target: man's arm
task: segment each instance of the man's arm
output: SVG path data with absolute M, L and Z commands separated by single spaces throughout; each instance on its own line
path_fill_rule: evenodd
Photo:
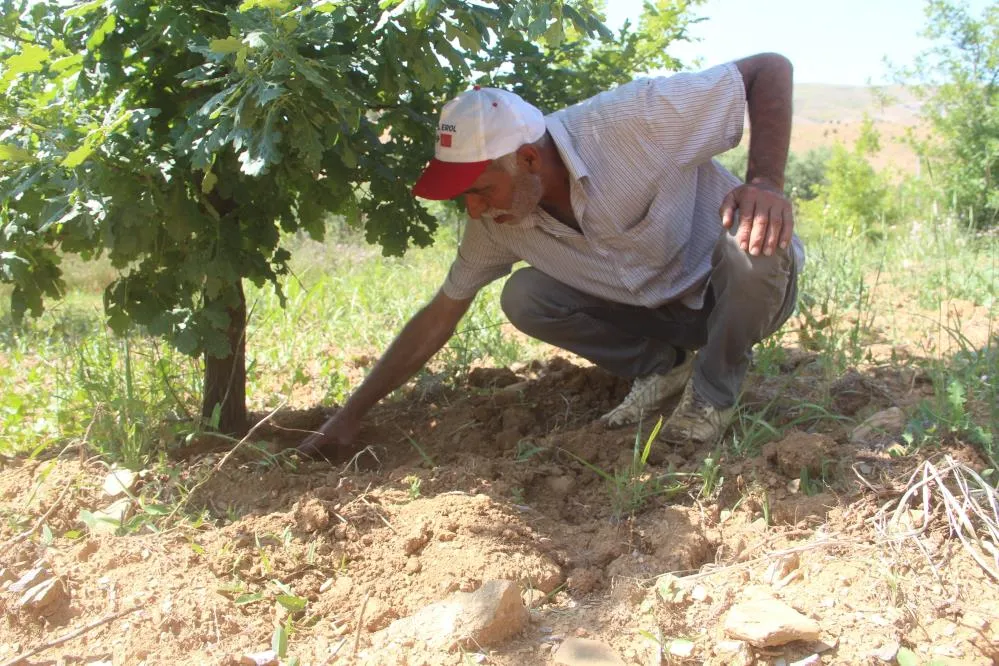
M 790 61 L 778 54 L 766 53 L 735 61 L 745 86 L 751 136 L 746 180 L 746 184 L 734 190 L 723 201 L 721 212 L 724 226 L 729 229 L 735 220 L 735 210 L 739 211 L 739 227 L 737 238 L 742 248 L 754 255 L 762 254 L 771 255 L 779 242 L 780 248 L 788 248 L 793 230 L 793 211 L 789 201 L 783 196 L 784 175 L 790 141 L 792 110 L 793 71 Z
M 322 459 L 324 451 L 331 452 L 339 447 L 351 448 L 360 427 L 361 418 L 379 401 L 410 378 L 438 351 L 444 346 L 453 334 L 459 321 L 469 308 L 473 299 L 455 300 L 440 292 L 410 320 L 376 364 L 371 372 L 340 410 L 323 425 L 318 432 L 307 438 L 298 448 L 299 453 Z

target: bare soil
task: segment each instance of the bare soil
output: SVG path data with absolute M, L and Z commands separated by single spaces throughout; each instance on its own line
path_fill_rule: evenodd
M 732 663 L 721 651 L 724 615 L 734 603 L 765 590 L 820 623 L 822 642 L 797 642 L 751 653 L 760 664 L 788 663 L 814 655 L 823 664 L 892 664 L 899 645 L 940 663 L 993 665 L 999 658 L 999 586 L 969 556 L 938 514 L 919 539 L 891 539 L 881 509 L 899 499 L 911 472 L 924 459 L 951 455 L 980 470 L 985 465 L 974 449 L 956 441 L 915 456 L 891 455 L 892 437 L 851 444 L 852 428 L 869 415 L 894 405 L 907 412 L 932 389 L 918 370 L 874 365 L 829 380 L 814 355 L 789 349 L 778 373 L 752 375 L 744 397 L 747 413 L 777 428 L 794 423 L 787 437 L 741 457 L 731 449 L 656 448 L 642 478 L 668 473 L 673 492 L 654 496 L 633 514 L 614 505 L 610 483 L 594 469 L 613 475 L 631 465 L 636 429 L 608 431 L 594 420 L 623 397 L 629 386 L 599 370 L 560 358 L 523 367 L 473 370 L 464 387 L 412 391 L 375 409 L 361 435 L 363 451 L 328 462 L 308 462 L 280 453 L 326 417 L 324 409 L 281 414 L 233 454 L 190 447 L 183 461 L 149 471 L 138 480 L 126 519 L 143 514 L 141 505 L 181 510 L 127 533 L 85 529 L 80 511 L 99 511 L 113 502 L 102 489 L 107 467 L 70 452 L 49 460 L 12 460 L 0 472 L 0 500 L 7 520 L 1 526 L 0 664 L 102 618 L 137 609 L 29 658 L 22 663 L 221 664 L 270 647 L 275 627 L 287 622 L 290 612 L 275 599 L 288 592 L 309 602 L 295 614 L 288 652 L 305 664 L 550 664 L 553 650 L 567 637 L 589 637 L 609 645 L 627 664 Z M 387 650 L 373 645 L 373 633 L 458 590 L 471 591 L 492 578 L 518 581 L 531 619 L 517 638 L 476 652 L 436 653 L 418 644 Z M 55 601 L 41 610 L 21 607 L 10 583 L 41 564 L 62 583 Z M 718 487 L 705 495 L 701 473 L 707 456 L 720 462 Z M 677 637 L 694 641 L 690 657 L 670 656 L 668 648 Z M 737 442 L 752 434 L 753 420 L 735 426 Z M 16 536 L 38 524 L 29 539 Z

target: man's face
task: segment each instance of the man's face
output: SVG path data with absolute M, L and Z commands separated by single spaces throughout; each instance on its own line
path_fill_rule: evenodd
M 520 165 L 511 173 L 496 163 L 492 163 L 464 194 L 466 208 L 470 217 L 513 226 L 522 226 L 529 219 L 529 214 L 538 206 L 543 194 L 543 187 L 540 176 L 529 172 Z

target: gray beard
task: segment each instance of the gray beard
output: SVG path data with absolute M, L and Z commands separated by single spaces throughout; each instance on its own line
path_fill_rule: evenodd
M 503 215 L 508 215 L 514 218 L 514 222 L 507 222 L 503 225 L 520 229 L 528 229 L 536 226 L 536 217 L 531 214 L 539 205 L 543 192 L 543 188 L 540 177 L 536 175 L 522 172 L 518 169 L 513 175 L 513 198 L 510 209 L 501 209 L 491 208 L 480 215 L 489 222 L 495 222 L 496 218 Z

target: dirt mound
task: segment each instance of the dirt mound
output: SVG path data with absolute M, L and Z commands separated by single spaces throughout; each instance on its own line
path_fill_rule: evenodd
M 754 378 L 746 393 L 747 417 L 725 449 L 656 446 L 655 465 L 635 467 L 634 452 L 652 426 L 611 432 L 593 421 L 627 393 L 627 383 L 562 359 L 517 369 L 478 370 L 464 388 L 414 394 L 376 408 L 361 433 L 361 451 L 344 452 L 334 465 L 297 460 L 283 449 L 299 438 L 285 433 L 314 428 L 329 415 L 325 409 L 279 415 L 266 433 L 270 444 L 244 445 L 231 456 L 201 451 L 184 462 L 144 473 L 122 503 L 119 522 L 104 518 L 119 499 L 104 494 L 105 467 L 73 460 L 17 461 L 0 473 L 2 503 L 0 662 L 85 627 L 80 635 L 29 658 L 25 663 L 110 661 L 115 664 L 224 663 L 270 647 L 277 627 L 287 627 L 288 651 L 304 664 L 481 663 L 523 665 L 552 663 L 552 651 L 572 638 L 598 639 L 631 665 L 682 659 L 693 663 L 786 662 L 818 655 L 823 664 L 891 662 L 901 646 L 923 656 L 974 664 L 994 663 L 999 627 L 999 587 L 971 559 L 938 515 L 919 541 L 890 537 L 878 509 L 897 496 L 918 459 L 889 454 L 882 441 L 869 444 L 850 437 L 858 422 L 891 406 L 907 410 L 929 389 L 901 372 L 856 372 L 830 382 L 810 356 L 790 354 L 778 375 Z M 420 643 L 382 649 L 373 642 L 374 633 L 459 591 L 468 592 L 494 579 L 516 581 L 531 612 L 529 625 L 514 639 L 470 653 L 439 653 Z M 732 645 L 722 626 L 732 605 L 749 599 L 782 601 L 820 624 L 821 639 L 768 648 Z M 19 582 L 32 571 L 53 590 L 45 603 L 26 602 Z M 949 453 L 981 469 L 975 450 L 957 447 Z M 766 435 L 783 429 L 787 435 L 764 446 Z

